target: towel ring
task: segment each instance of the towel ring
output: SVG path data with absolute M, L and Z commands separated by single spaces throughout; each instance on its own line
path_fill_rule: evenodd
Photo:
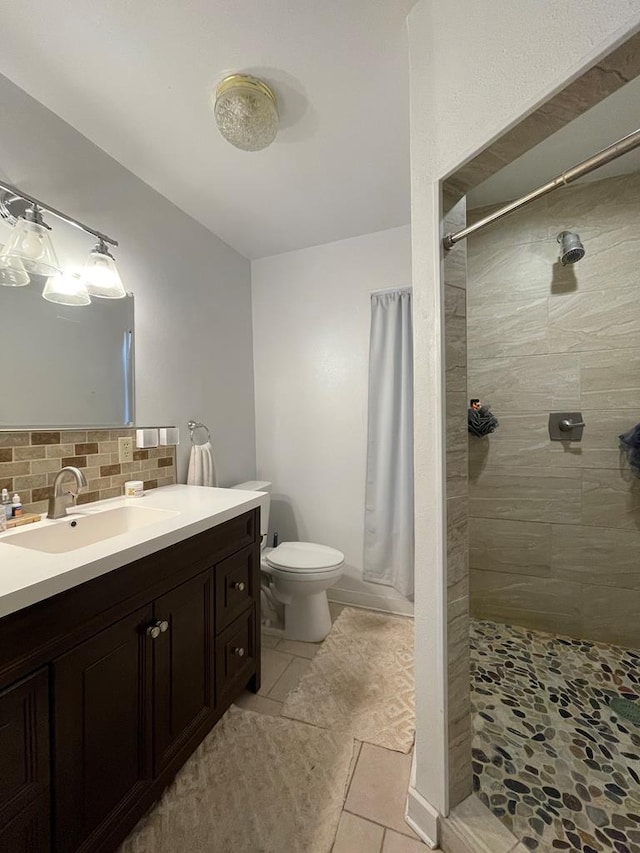
M 195 430 L 202 429 L 206 431 L 208 441 L 211 442 L 211 436 L 209 428 L 205 424 L 191 420 L 187 423 L 190 433 L 190 437 L 192 445 L 195 445 L 194 434 Z

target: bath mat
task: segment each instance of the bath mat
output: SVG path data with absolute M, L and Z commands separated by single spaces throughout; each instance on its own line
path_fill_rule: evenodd
M 344 608 L 296 690 L 289 694 L 282 711 L 284 716 L 329 729 L 346 731 L 359 740 L 405 753 L 411 750 L 415 732 L 413 656 L 413 619 L 360 609 Z
M 354 743 L 351 738 L 284 719 L 255 713 L 232 706 L 180 771 L 155 808 L 141 820 L 120 848 L 119 853 L 265 853 L 330 853 L 341 812 Z

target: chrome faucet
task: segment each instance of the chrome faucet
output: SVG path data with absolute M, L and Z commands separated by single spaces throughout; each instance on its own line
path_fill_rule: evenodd
M 47 518 L 56 519 L 61 518 L 66 516 L 67 507 L 75 505 L 78 493 L 84 490 L 88 486 L 84 473 L 76 467 L 72 466 L 66 466 L 61 469 L 56 476 L 53 485 L 53 493 L 50 497 Z M 76 484 L 76 490 L 70 489 L 64 492 L 62 490 L 62 481 L 67 473 L 71 474 L 75 478 Z

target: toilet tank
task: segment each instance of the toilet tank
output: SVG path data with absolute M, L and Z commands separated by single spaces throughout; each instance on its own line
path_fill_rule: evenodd
M 264 501 L 261 504 L 261 511 L 260 516 L 261 520 L 260 527 L 260 533 L 262 538 L 267 537 L 269 526 L 270 504 L 270 495 L 272 488 L 272 483 L 268 481 L 247 481 L 235 485 L 231 488 L 243 490 L 263 492 L 266 493 Z

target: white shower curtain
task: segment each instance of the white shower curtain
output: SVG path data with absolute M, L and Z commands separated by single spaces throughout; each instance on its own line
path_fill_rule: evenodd
M 413 478 L 413 346 L 411 289 L 371 293 L 371 318 L 369 374 L 368 433 L 363 576 L 365 580 L 393 587 L 408 598 L 412 598 L 414 590 L 414 501 Z

